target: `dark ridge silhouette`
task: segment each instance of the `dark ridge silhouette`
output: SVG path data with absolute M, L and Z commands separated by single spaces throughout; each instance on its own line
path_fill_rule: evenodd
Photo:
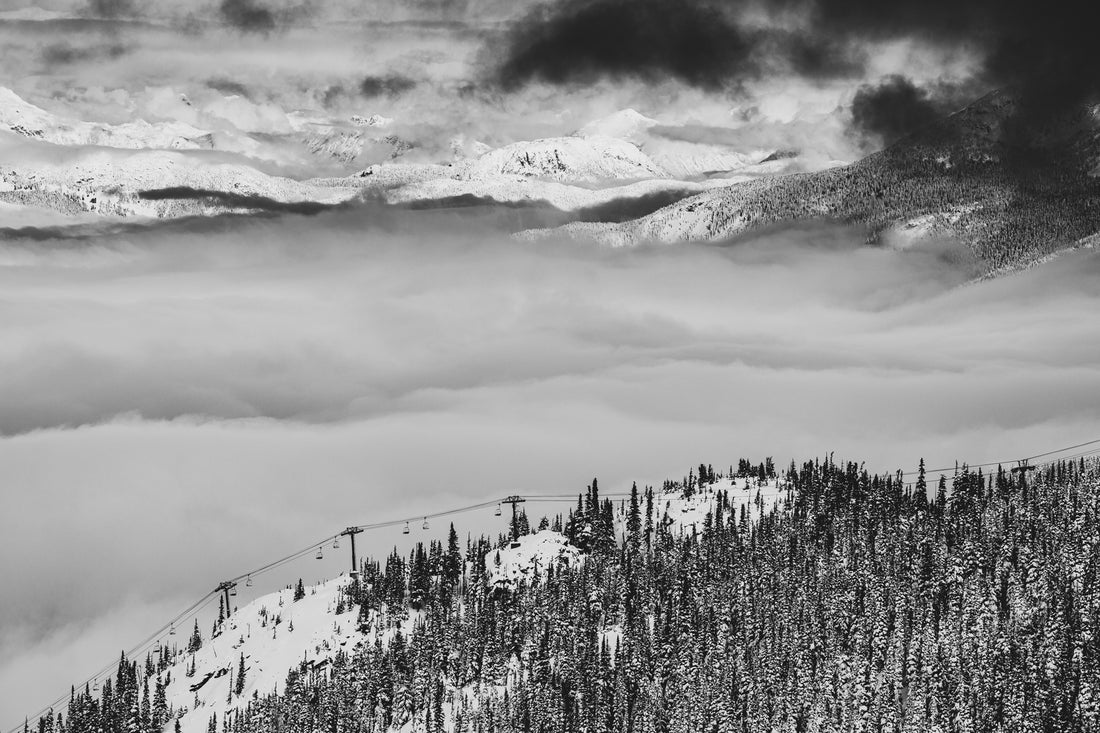
M 201 200 L 231 208 L 240 208 L 271 212 L 313 215 L 336 207 L 336 205 L 310 201 L 284 202 L 267 197 L 180 186 L 142 191 L 138 195 L 140 199 L 153 201 L 176 200 Z

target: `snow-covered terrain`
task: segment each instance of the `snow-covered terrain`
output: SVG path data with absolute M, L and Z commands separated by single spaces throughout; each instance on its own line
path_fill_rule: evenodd
M 210 133 L 180 121 L 149 123 L 141 119 L 119 125 L 99 124 L 61 118 L 26 101 L 9 89 L 0 87 L 0 130 L 6 130 L 31 138 L 60 145 L 89 145 L 135 149 L 210 149 L 214 147 Z
M 568 539 L 560 533 L 546 529 L 533 534 L 521 536 L 515 542 L 487 554 L 484 559 L 487 586 L 495 589 L 509 590 L 521 583 L 529 584 L 545 576 L 550 568 L 573 567 L 583 560 L 581 551 L 569 543 Z
M 138 194 L 144 191 L 177 187 L 260 197 L 282 202 L 308 201 L 330 203 L 345 201 L 358 194 L 359 190 L 350 179 L 342 186 L 323 186 L 268 174 L 234 156 L 179 150 L 129 149 L 89 146 L 63 146 L 21 142 L 10 133 L 0 133 L 0 153 L 5 158 L 0 174 L 0 195 L 9 202 L 48 206 L 76 212 L 86 211 L 125 216 L 169 216 L 174 213 L 167 203 L 139 200 Z M 193 210 L 183 210 L 176 213 L 198 213 Z
M 579 137 L 610 137 L 638 144 L 642 143 L 647 137 L 646 133 L 650 128 L 659 124 L 658 120 L 642 115 L 633 109 L 628 108 L 588 123 L 580 128 L 575 134 Z
M 728 492 L 732 515 L 739 518 L 743 509 L 751 522 L 758 518 L 763 510 L 767 510 L 777 505 L 788 493 L 784 483 L 777 479 L 761 482 L 753 478 L 725 477 L 712 484 L 703 484 L 689 497 L 684 497 L 681 492 L 662 492 L 655 495 L 655 521 L 662 522 L 674 531 L 690 532 L 701 529 L 708 513 L 713 512 L 718 491 Z
M 594 137 L 561 137 L 514 143 L 488 152 L 470 163 L 467 174 L 472 177 L 484 177 L 504 174 L 538 177 L 565 183 L 579 183 L 596 184 L 609 181 L 620 181 L 667 177 L 667 173 L 632 143 L 610 137 L 598 136 Z
M 0 88 L 0 201 L 71 217 L 86 213 L 120 216 L 167 217 L 245 210 L 249 207 L 193 198 L 152 201 L 139 196 L 146 190 L 175 188 L 219 192 L 236 197 L 256 197 L 284 203 L 336 204 L 369 195 L 399 205 L 464 198 L 511 204 L 544 204 L 566 212 L 597 208 L 617 201 L 646 203 L 722 189 L 781 171 L 790 161 L 760 162 L 760 151 L 732 151 L 728 146 L 688 142 L 652 132 L 656 129 L 674 129 L 628 108 L 586 124 L 571 135 L 513 142 L 494 148 L 459 134 L 450 139 L 451 159 L 437 162 L 404 159 L 414 145 L 393 132 L 395 120 L 376 113 L 333 119 L 309 110 L 280 113 L 286 132 L 263 136 L 199 128 L 184 120 L 147 122 L 140 119 L 117 126 L 66 118 L 26 101 L 12 90 Z M 579 224 L 552 232 L 622 245 L 645 239 L 673 240 L 705 238 L 709 232 L 696 207 L 687 218 L 676 214 L 684 209 L 671 207 L 639 220 L 620 224 Z M 289 177 L 271 163 L 279 158 L 298 171 L 312 159 L 318 172 L 380 160 L 348 175 L 308 178 Z M 198 119 L 185 99 L 182 106 L 191 121 Z M 717 196 L 715 205 L 724 206 L 725 197 Z M 288 151 L 299 145 L 301 158 Z M 218 98 L 230 105 L 236 96 Z
M 673 243 L 691 241 L 711 241 L 733 236 L 746 230 L 751 225 L 751 220 L 739 214 L 738 199 L 752 192 L 766 191 L 774 179 L 763 178 L 744 181 L 725 181 L 723 185 L 684 199 L 637 219 L 621 223 L 575 222 L 554 229 L 529 231 L 520 234 L 525 238 L 533 239 L 550 236 L 592 240 L 608 246 L 628 246 L 644 242 Z
M 340 591 L 350 580 L 345 576 L 308 588 L 304 597 L 294 602 L 294 591 L 289 588 L 258 598 L 230 615 L 215 638 L 204 638 L 203 647 L 193 654 L 184 654 L 165 672 L 167 701 L 175 711 L 188 710 L 179 719 L 182 733 L 203 733 L 212 715 L 216 715 L 220 725 L 227 711 L 245 708 L 254 692 L 263 695 L 283 692 L 288 670 L 304 663 L 309 669 L 319 670 L 328 665 L 339 650 L 351 653 L 355 644 L 365 638 L 357 629 L 358 607 L 347 608 L 337 615 Z M 243 692 L 239 695 L 233 692 L 243 654 L 245 672 Z M 191 629 L 181 629 L 176 633 L 185 643 Z M 187 668 L 194 666 L 194 674 L 187 677 Z

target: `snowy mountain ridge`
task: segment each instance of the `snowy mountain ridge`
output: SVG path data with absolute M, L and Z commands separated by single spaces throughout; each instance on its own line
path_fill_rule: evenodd
M 170 657 L 166 645 L 162 653 L 159 642 L 154 659 L 163 653 L 171 662 L 147 678 L 148 685 L 157 689 L 169 719 L 163 730 L 184 733 L 205 733 L 212 719 L 220 722 L 243 713 L 257 697 L 284 694 L 291 670 L 325 676 L 341 653 L 349 657 L 365 645 L 389 645 L 399 630 L 408 639 L 423 620 L 423 613 L 407 608 L 387 610 L 381 618 L 376 610 L 361 618 L 359 606 L 347 602 L 351 577 L 343 575 L 311 586 L 288 587 L 258 597 L 226 614 L 209 638 L 200 630 L 198 648 L 187 648 L 190 629 L 178 628 L 174 639 L 179 651 Z M 731 508 L 751 521 L 778 502 L 786 489 L 778 479 L 720 477 L 712 482 L 700 482 L 688 495 L 679 487 L 654 492 L 654 520 L 677 534 L 701 532 L 720 492 L 728 493 Z M 577 569 L 588 556 L 559 531 L 544 529 L 519 537 L 485 553 L 481 558 L 486 591 L 508 594 L 546 581 L 548 573 Z M 600 631 L 600 637 L 613 659 L 624 631 L 615 623 Z M 626 500 L 622 500 L 616 518 L 617 534 L 626 533 Z M 505 678 L 515 683 L 516 669 L 510 669 Z M 455 693 L 471 696 L 476 686 Z
M 66 146 L 86 145 L 133 149 L 212 149 L 214 145 L 211 134 L 180 121 L 151 123 L 141 120 L 115 125 L 103 124 L 63 119 L 41 108 L 27 102 L 8 88 L 0 87 L 0 130 L 6 130 L 34 139 Z
M 253 694 L 282 693 L 288 671 L 303 663 L 310 670 L 323 670 L 340 650 L 351 654 L 355 645 L 368 638 L 357 630 L 358 607 L 339 609 L 340 594 L 350 579 L 344 576 L 307 588 L 304 597 L 294 601 L 294 590 L 288 588 L 257 598 L 228 616 L 217 635 L 207 641 L 196 652 L 183 654 L 164 674 L 166 699 L 171 709 L 184 712 L 178 718 L 180 730 L 186 733 L 203 733 L 211 717 L 223 720 L 227 712 L 243 709 Z M 235 691 L 243 660 L 244 675 L 240 692 Z M 187 675 L 189 666 L 194 674 Z

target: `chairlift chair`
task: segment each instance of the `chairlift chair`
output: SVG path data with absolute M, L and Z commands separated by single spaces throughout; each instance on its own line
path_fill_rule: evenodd
M 175 633 L 174 623 L 170 625 L 169 635 L 175 635 L 176 631 Z
M 333 546 L 332 544 L 333 549 L 339 549 L 340 546 L 338 537 L 335 537 L 334 539 Z
M 403 531 L 403 534 L 410 534 L 410 528 L 409 523 L 410 522 L 406 521 Z
M 425 530 L 429 529 L 429 524 L 427 518 L 425 517 L 423 522 L 422 529 Z
M 322 546 L 318 546 L 317 553 L 315 557 L 315 559 L 319 560 L 323 559 L 323 548 Z
M 246 587 L 252 587 L 253 585 L 253 581 L 250 575 L 249 575 L 246 580 Z
M 499 502 L 495 510 L 494 515 L 498 517 L 502 515 L 502 508 L 500 503 Z
M 1011 473 L 1023 473 L 1031 471 L 1035 471 L 1036 467 L 1029 464 L 1029 461 L 1025 459 L 1017 462 L 1017 466 L 1011 469 Z

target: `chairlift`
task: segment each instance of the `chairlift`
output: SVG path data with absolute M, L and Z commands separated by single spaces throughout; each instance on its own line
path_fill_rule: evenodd
M 323 559 L 323 546 L 318 546 L 317 553 L 315 557 L 315 559 L 319 560 Z
M 232 597 L 238 596 L 237 595 L 236 585 L 235 584 L 230 588 L 229 593 L 229 595 Z
M 252 587 L 253 585 L 253 581 L 250 575 L 249 575 L 246 580 L 246 587 Z
M 170 625 L 170 628 L 169 635 L 175 635 L 176 631 L 175 633 L 174 623 Z
M 333 546 L 332 544 L 333 549 L 339 549 L 340 546 L 338 536 L 334 538 Z
M 409 523 L 410 522 L 406 521 L 403 531 L 403 534 L 410 534 L 410 528 Z
M 502 508 L 500 503 L 498 503 L 498 505 L 495 510 L 494 515 L 498 517 L 502 515 Z
M 1025 473 L 1030 471 L 1034 471 L 1036 467 L 1029 464 L 1029 460 L 1025 459 L 1017 462 L 1017 466 L 1011 469 L 1011 473 L 1015 474 L 1018 473 Z
M 427 518 L 425 517 L 423 522 L 422 529 L 425 530 L 429 529 L 429 524 Z
M 98 693 L 100 689 L 100 684 L 98 680 L 94 680 L 91 689 L 93 693 Z

